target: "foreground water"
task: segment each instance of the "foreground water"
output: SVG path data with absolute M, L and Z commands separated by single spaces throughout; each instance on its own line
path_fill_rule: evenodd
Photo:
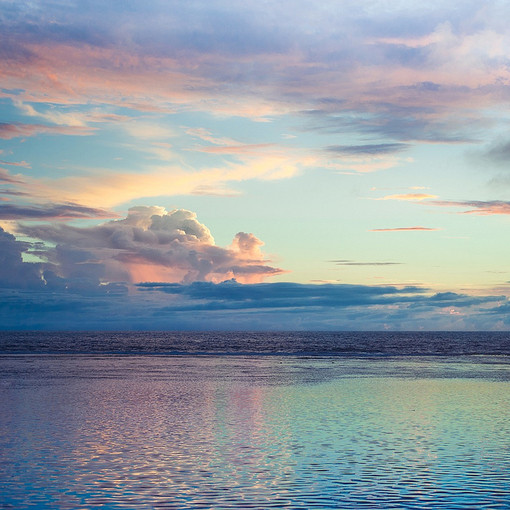
M 385 336 L 373 335 L 374 351 L 351 352 L 338 343 L 310 350 L 314 355 L 287 354 L 302 340 L 287 334 L 287 352 L 240 354 L 231 347 L 243 337 L 232 333 L 229 348 L 212 354 L 164 354 L 131 347 L 118 354 L 112 346 L 118 340 L 103 334 L 103 348 L 84 352 L 83 335 L 67 335 L 67 349 L 60 348 L 66 335 L 56 335 L 52 348 L 51 335 L 31 338 L 13 349 L 15 336 L 4 335 L 0 362 L 0 508 L 71 509 L 226 508 L 510 508 L 510 358 L 503 352 L 509 344 L 502 335 L 487 350 L 490 354 L 442 354 L 422 345 L 438 343 L 436 337 L 413 347 L 414 354 L 394 355 L 382 346 Z M 42 337 L 46 343 L 36 352 L 29 352 L 26 342 L 37 343 Z M 476 342 L 490 344 L 490 336 L 481 335 Z

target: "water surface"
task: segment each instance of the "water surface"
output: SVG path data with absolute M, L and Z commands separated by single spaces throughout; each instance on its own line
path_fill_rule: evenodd
M 81 508 L 125 509 L 186 508 L 510 508 L 510 361 L 506 355 L 393 355 L 377 353 L 331 355 L 259 354 L 215 355 L 139 353 L 133 350 L 128 354 L 48 352 L 36 353 L 3 351 L 0 363 L 0 508 L 76 509 Z

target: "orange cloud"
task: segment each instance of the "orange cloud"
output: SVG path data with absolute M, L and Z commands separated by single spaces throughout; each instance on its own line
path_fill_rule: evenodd
M 405 194 L 400 194 L 388 195 L 384 197 L 376 199 L 379 200 L 390 200 L 411 201 L 420 201 L 430 199 L 437 198 L 437 195 L 428 194 L 422 193 L 409 193 Z

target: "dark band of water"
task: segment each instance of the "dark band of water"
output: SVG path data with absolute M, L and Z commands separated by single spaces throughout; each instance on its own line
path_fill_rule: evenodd
M 339 356 L 352 355 L 388 355 L 392 356 L 433 355 L 510 355 L 510 332 L 206 332 L 0 332 L 0 353 L 57 353 L 164 354 L 214 354 L 233 355 L 260 354 L 283 355 L 287 354 Z

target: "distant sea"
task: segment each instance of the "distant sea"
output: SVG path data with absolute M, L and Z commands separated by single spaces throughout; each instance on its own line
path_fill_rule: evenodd
M 203 333 L 4 332 L 0 334 L 0 509 L 80 509 L 311 508 L 414 508 L 418 509 L 510 508 L 510 333 L 383 332 Z
M 427 355 L 510 355 L 510 332 L 223 332 L 63 332 L 0 332 L 0 353 L 75 353 L 90 354 L 94 353 L 115 354 L 204 354 L 243 355 L 247 354 L 333 356 L 362 356 L 369 355 L 404 356 Z

